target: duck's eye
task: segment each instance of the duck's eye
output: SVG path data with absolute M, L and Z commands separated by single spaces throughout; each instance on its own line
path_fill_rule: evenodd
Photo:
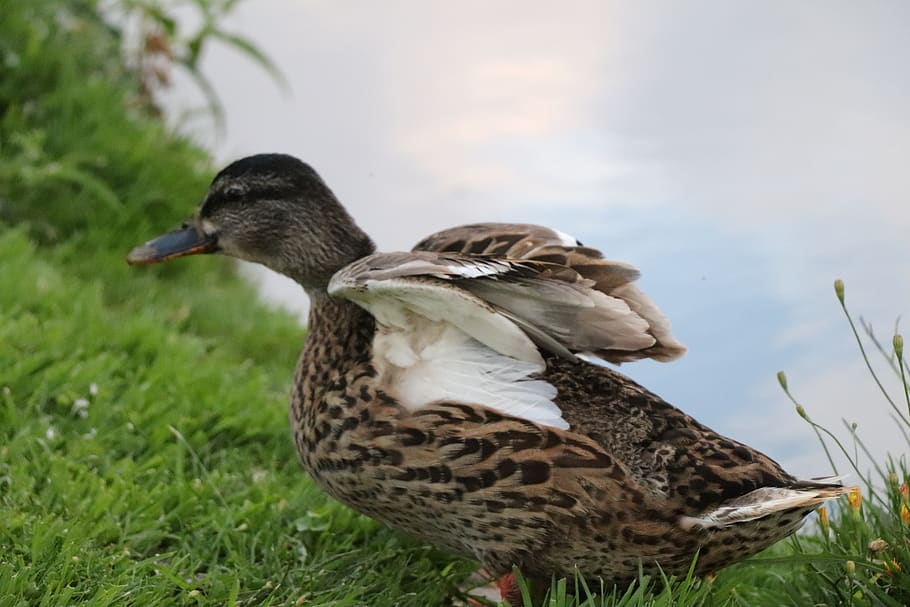
M 230 184 L 223 190 L 222 195 L 227 198 L 236 200 L 241 198 L 245 196 L 246 192 L 245 188 L 238 184 Z

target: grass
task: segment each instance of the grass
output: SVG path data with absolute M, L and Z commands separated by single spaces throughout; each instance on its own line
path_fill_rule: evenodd
M 5 4 L 0 27 L 0 359 L 0 607 L 43 605 L 195 605 L 444 606 L 476 566 L 409 540 L 330 500 L 301 472 L 288 433 L 285 396 L 305 332 L 288 316 L 263 307 L 225 259 L 210 258 L 129 271 L 123 259 L 128 248 L 173 225 L 203 194 L 212 170 L 206 152 L 167 130 L 148 105 L 148 81 L 120 58 L 120 33 L 103 19 L 93 0 L 32 0 Z M 851 459 L 863 485 L 863 502 L 844 500 L 827 511 L 827 523 L 810 523 L 805 533 L 711 579 L 643 578 L 629 588 L 587 588 L 582 580 L 554 580 L 546 606 L 626 607 L 716 605 L 910 605 L 910 509 L 905 462 L 875 463 L 872 475 Z M 855 335 L 887 356 L 899 377 L 907 379 L 901 339 L 886 347 Z M 887 396 L 898 422 L 910 431 L 906 392 Z M 827 449 L 838 449 L 827 429 L 816 428 Z M 852 448 L 862 440 L 852 435 L 840 441 Z M 130 0 L 121 7 L 158 5 Z

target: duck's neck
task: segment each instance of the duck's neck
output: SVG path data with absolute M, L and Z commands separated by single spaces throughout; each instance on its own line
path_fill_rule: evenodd
M 311 304 L 306 342 L 298 364 L 295 380 L 295 391 L 292 397 L 292 412 L 300 421 L 304 416 L 304 411 L 318 406 L 328 393 L 344 385 L 351 374 L 368 373 L 372 372 L 370 361 L 372 342 L 375 332 L 375 320 L 369 313 L 350 301 L 331 297 L 323 290 L 308 290 Z

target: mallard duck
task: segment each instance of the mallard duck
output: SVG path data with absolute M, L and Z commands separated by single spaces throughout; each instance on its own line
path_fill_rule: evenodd
M 654 303 L 634 285 L 639 272 L 554 229 L 524 224 L 475 224 L 442 231 L 419 242 L 411 252 L 379 253 L 312 167 L 289 155 L 265 154 L 237 160 L 218 173 L 192 218 L 177 229 L 130 251 L 130 264 L 148 264 L 188 255 L 220 253 L 264 265 L 299 282 L 310 298 L 309 333 L 294 378 L 289 407 L 293 436 L 303 467 L 328 494 L 359 512 L 451 552 L 473 558 L 503 580 L 502 591 L 518 604 L 509 576 L 514 565 L 533 580 L 580 573 L 623 584 L 643 573 L 685 574 L 696 556 L 695 572 L 711 572 L 756 553 L 796 530 L 821 502 L 846 492 L 836 481 L 795 479 L 766 455 L 711 430 L 630 379 L 590 358 L 614 364 L 648 358 L 669 362 L 685 352 Z

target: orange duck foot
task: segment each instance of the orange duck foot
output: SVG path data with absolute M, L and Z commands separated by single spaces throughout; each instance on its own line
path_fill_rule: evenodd
M 497 581 L 497 585 L 499 589 L 502 599 L 506 601 L 513 607 L 522 607 L 523 605 L 520 589 L 514 573 L 510 572 L 500 577 Z
M 508 602 L 511 607 L 525 607 L 522 597 L 521 589 L 514 573 L 508 572 L 495 581 L 503 600 Z M 525 577 L 525 580 L 529 587 L 533 605 L 539 605 L 545 595 L 549 584 L 543 580 Z

